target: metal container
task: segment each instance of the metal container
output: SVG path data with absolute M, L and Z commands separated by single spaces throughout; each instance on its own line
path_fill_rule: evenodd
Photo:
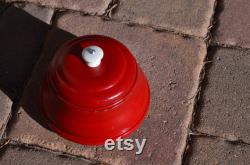
M 130 51 L 122 44 L 116 40 L 108 37 L 95 35 L 85 36 L 74 39 L 64 44 L 56 53 L 49 66 L 48 70 L 41 88 L 40 95 L 41 109 L 45 117 L 50 128 L 61 136 L 72 141 L 82 144 L 93 145 L 103 144 L 106 139 L 115 139 L 119 137 L 126 137 L 136 130 L 147 114 L 149 108 L 150 94 L 148 83 L 141 69 Z

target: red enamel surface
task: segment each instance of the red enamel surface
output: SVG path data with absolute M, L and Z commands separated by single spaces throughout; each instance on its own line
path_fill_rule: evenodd
M 60 135 L 66 138 L 79 143 L 92 145 L 99 144 L 103 144 L 106 139 L 111 138 L 113 139 L 126 136 L 133 132 L 143 120 L 148 111 L 150 94 L 147 81 L 143 73 L 130 52 L 126 47 L 119 42 L 113 39 L 107 37 L 94 35 L 96 36 L 86 36 L 75 39 L 64 44 L 57 52 L 50 65 L 41 88 L 41 106 L 50 127 Z M 93 68 L 88 67 L 81 57 L 81 53 L 83 49 L 91 45 L 95 45 L 101 47 L 104 52 L 104 56 L 99 67 Z

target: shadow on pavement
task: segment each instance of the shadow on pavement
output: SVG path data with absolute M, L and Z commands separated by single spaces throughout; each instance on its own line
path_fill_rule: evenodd
M 221 14 L 224 10 L 224 0 L 220 0 L 222 1 L 219 3 L 217 1 L 217 5 L 215 11 L 216 11 L 214 16 L 213 20 L 215 20 L 217 21 L 213 23 L 213 26 L 211 30 L 211 34 L 213 35 L 213 39 L 217 34 L 217 31 L 220 25 L 220 16 Z
M 0 89 L 6 93 L 11 99 L 15 103 L 19 102 L 19 106 L 23 108 L 32 118 L 44 127 L 48 129 L 46 124 L 39 109 L 38 98 L 38 92 L 44 75 L 47 69 L 47 67 L 55 52 L 64 42 L 76 37 L 72 34 L 57 28 L 51 26 L 41 21 L 22 10 L 12 6 L 4 7 L 0 8 Z M 28 85 L 26 87 L 27 81 Z
M 31 16 L 27 13 L 23 11 L 12 6 L 8 6 L 2 13 L 0 17 L 0 88 L 14 101 L 18 100 L 22 94 L 23 88 L 28 78 L 30 77 L 32 69 L 38 58 L 39 58 L 42 46 L 46 38 L 46 35 L 50 27 L 45 23 Z

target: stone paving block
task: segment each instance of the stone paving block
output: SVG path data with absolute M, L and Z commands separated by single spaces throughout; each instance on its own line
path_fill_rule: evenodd
M 239 1 L 231 0 L 222 0 L 218 1 L 218 12 L 217 17 L 217 22 L 216 29 L 214 33 L 214 42 L 217 42 L 223 44 L 228 44 L 233 45 L 250 48 L 250 37 L 249 39 L 250 31 L 250 16 L 249 18 L 250 12 L 250 1 L 246 0 L 237 0 Z
M 95 154 L 95 148 L 88 148 L 84 146 L 73 143 L 60 137 L 56 134 L 50 131 L 45 123 L 38 106 L 38 92 L 44 75 L 47 69 L 48 64 L 59 46 L 66 41 L 75 37 L 75 36 L 62 30 L 54 28 L 48 35 L 48 39 L 45 44 L 46 45 L 41 58 L 36 65 L 30 81 L 25 89 L 23 96 L 20 102 L 20 107 L 13 121 L 8 134 L 8 137 L 16 141 L 23 143 L 38 145 L 50 149 L 69 153 L 82 156 L 89 158 L 93 158 Z
M 19 0 L 17 1 L 26 2 L 30 2 L 41 5 L 49 6 L 53 8 L 69 9 L 79 11 L 81 11 L 85 13 L 94 14 L 100 14 L 98 15 L 104 14 L 106 9 L 107 9 L 109 4 L 110 4 L 111 0 Z M 17 0 L 6 0 L 6 2 L 14 2 Z
M 41 21 L 32 16 L 20 9 L 11 6 L 6 10 L 2 14 L 0 18 L 0 51 L 1 49 L 0 58 L 0 88 L 4 90 L 11 99 L 19 98 L 22 92 L 24 86 L 27 80 L 31 74 L 33 67 L 39 57 L 41 53 L 41 49 L 49 29 L 49 26 Z
M 0 90 L 0 141 L 1 139 L 6 127 L 6 125 L 11 114 L 11 110 L 12 102 L 8 97 L 8 96 L 3 93 L 4 92 Z
M 212 165 L 248 165 L 250 161 L 250 147 L 249 145 L 237 144 L 232 144 L 225 141 L 212 138 L 208 138 L 204 137 L 202 138 L 198 138 L 194 137 L 192 141 L 191 148 L 191 153 L 192 154 L 188 155 L 188 163 L 186 164 L 193 165 L 203 165 L 207 164 Z
M 141 24 L 145 24 L 163 28 L 175 31 L 198 36 L 202 37 L 206 36 L 207 30 L 210 23 L 210 19 L 213 13 L 214 4 L 214 0 L 195 0 L 191 1 L 181 0 L 157 0 L 153 1 L 143 0 L 121 0 L 121 2 L 113 17 L 120 20 L 126 21 L 130 21 Z
M 158 33 L 151 30 L 153 29 L 136 27 L 110 21 L 104 21 L 98 17 L 84 16 L 76 13 L 74 14 L 66 14 L 60 17 L 57 22 L 59 27 L 78 36 L 90 34 L 99 34 L 112 37 L 124 43 L 134 54 L 146 74 L 150 84 L 152 97 L 151 102 L 151 110 L 148 117 L 142 126 L 132 137 L 141 139 L 147 137 L 147 142 L 142 155 L 135 156 L 135 151 L 107 151 L 101 147 L 97 148 L 96 159 L 113 164 L 166 164 L 180 163 L 180 157 L 185 145 L 186 132 L 187 128 L 187 124 L 190 120 L 192 99 L 195 94 L 197 86 L 199 73 L 206 50 L 205 45 L 200 41 L 192 39 L 186 39 L 179 36 L 163 33 Z
M 34 145 L 38 145 L 52 150 L 69 153 L 72 154 L 86 157 L 87 158 L 93 159 L 95 155 L 95 148 L 93 147 L 88 147 L 74 143 L 60 137 L 56 134 L 48 129 L 45 125 L 43 125 L 31 117 L 32 116 L 22 108 L 18 111 L 18 112 L 17 116 L 15 116 L 17 121 L 13 123 L 12 129 L 7 137 L 15 141 L 28 144 Z M 38 104 L 34 105 L 38 109 L 37 105 Z M 38 113 L 40 112 L 36 111 L 34 112 Z M 40 114 L 35 114 L 38 115 Z
M 31 15 L 44 22 L 48 24 L 50 24 L 51 20 L 52 17 L 54 13 L 54 9 L 43 7 L 38 6 L 34 4 L 29 3 L 25 4 L 22 4 L 18 3 L 14 5 L 22 9 Z
M 195 128 L 199 131 L 202 132 L 222 137 L 232 140 L 242 140 L 250 144 L 250 138 L 249 134 L 250 130 L 250 84 L 250 51 L 236 50 L 232 49 L 222 48 L 213 47 L 209 52 L 208 56 L 209 56 L 212 63 L 207 70 L 207 79 L 206 77 L 207 85 L 203 93 L 202 100 L 200 108 L 197 112 L 197 124 Z
M 61 154 L 54 153 L 47 151 L 29 148 L 22 146 L 6 146 L 8 147 L 4 147 L 4 151 L 1 151 L 0 160 L 0 164 L 7 165 L 72 165 L 70 164 L 79 165 L 87 165 L 91 164 L 91 162 L 83 159 L 77 158 L 72 157 Z

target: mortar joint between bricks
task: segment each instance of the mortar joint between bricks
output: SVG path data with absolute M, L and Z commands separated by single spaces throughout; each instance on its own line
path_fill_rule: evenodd
M 213 12 L 209 21 L 209 25 L 207 29 L 207 34 L 204 40 L 207 49 L 206 54 L 204 58 L 203 65 L 200 72 L 199 78 L 199 82 L 195 98 L 193 102 L 193 110 L 190 122 L 188 126 L 188 132 L 186 140 L 186 146 L 182 154 L 182 164 L 187 164 L 189 153 L 191 149 L 192 142 L 192 138 L 191 133 L 193 132 L 194 122 L 196 114 L 196 112 L 199 108 L 199 101 L 200 101 L 203 90 L 204 81 L 206 73 L 206 67 L 208 63 L 207 61 L 206 63 L 208 56 L 208 47 L 210 46 L 212 39 L 212 30 L 215 24 L 215 14 L 217 11 L 218 4 L 217 0 L 214 1 Z
M 76 155 L 66 152 L 58 150 L 55 150 L 41 146 L 40 146 L 36 144 L 32 144 L 24 143 L 18 140 L 16 140 L 8 139 L 8 144 L 5 145 L 9 145 L 18 147 L 28 149 L 40 150 L 45 152 L 49 152 L 55 154 L 59 156 L 69 157 L 70 158 L 81 159 L 87 161 L 89 161 L 91 165 L 94 164 L 110 165 L 108 163 L 104 162 L 94 159 L 89 158 L 84 156 Z
M 121 3 L 120 0 L 112 0 L 105 11 L 103 15 L 103 17 L 105 17 L 107 19 L 111 19 L 113 13 L 116 11 L 120 4 Z
M 246 146 L 250 145 L 250 143 L 246 142 L 243 140 L 238 138 L 236 139 L 227 139 L 229 138 L 219 136 L 206 133 L 200 132 L 196 130 L 195 130 L 191 132 L 190 131 L 189 135 L 195 137 L 199 137 L 210 138 L 217 139 L 223 141 L 232 145 L 248 145 Z
M 215 17 L 216 19 L 215 15 L 217 10 L 218 4 L 218 0 L 216 0 L 214 1 L 213 12 L 210 18 L 209 22 L 210 22 L 208 27 L 207 29 L 207 33 L 205 38 L 204 39 L 204 40 L 206 44 L 207 48 L 211 45 L 213 37 L 212 33 L 213 33 L 215 26 L 216 22 Z
M 210 46 L 213 47 L 218 47 L 230 49 L 244 51 L 250 51 L 250 48 L 239 46 L 241 45 L 233 45 L 224 43 L 216 42 L 212 42 Z

